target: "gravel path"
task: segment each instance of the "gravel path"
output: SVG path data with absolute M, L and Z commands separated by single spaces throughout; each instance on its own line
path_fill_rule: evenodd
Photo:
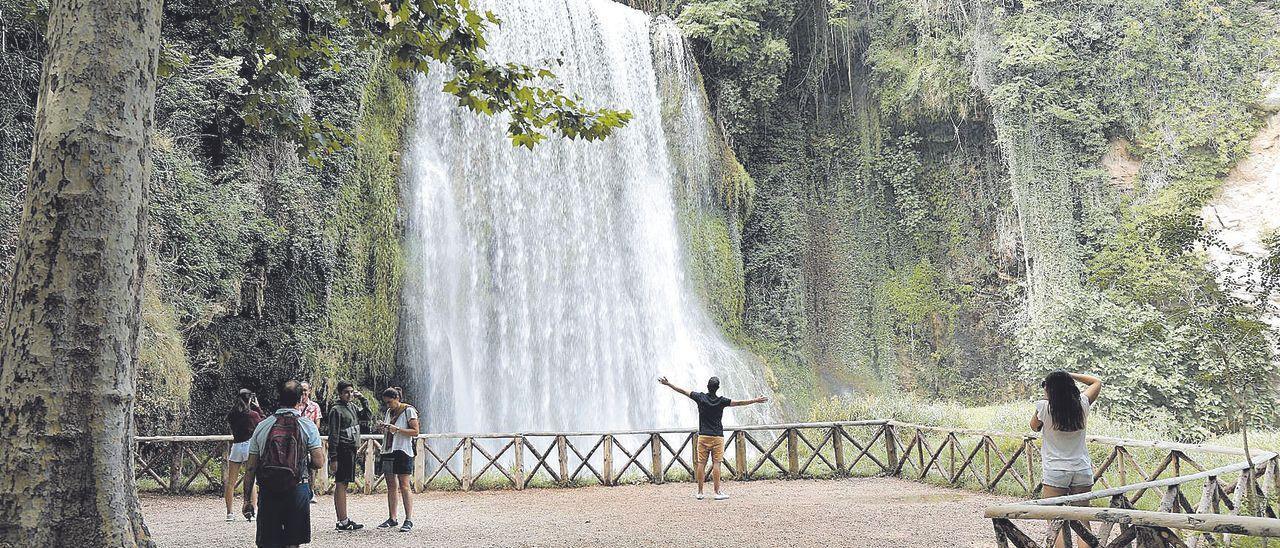
M 892 478 L 856 478 L 831 480 L 728 482 L 725 489 L 733 496 L 729 501 L 694 501 L 689 483 L 511 491 L 452 492 L 432 491 L 415 495 L 416 531 L 407 534 L 366 529 L 358 532 L 335 532 L 332 498 L 325 496 L 313 507 L 313 546 L 404 546 L 713 546 L 717 548 L 747 546 L 855 546 L 864 548 L 917 546 L 994 547 L 992 528 L 981 515 L 983 507 L 1011 500 L 1005 497 L 947 489 Z M 255 525 L 245 522 L 225 523 L 220 497 L 143 495 L 142 501 L 148 526 L 160 547 L 252 547 Z M 352 515 L 370 528 L 386 518 L 385 494 L 352 497 Z

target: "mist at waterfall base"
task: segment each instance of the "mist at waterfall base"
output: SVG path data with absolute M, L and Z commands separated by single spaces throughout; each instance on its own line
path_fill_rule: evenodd
M 446 71 L 438 70 L 416 81 L 416 122 L 406 156 L 407 191 L 404 352 L 412 401 L 423 412 L 425 432 L 608 431 L 697 426 L 694 403 L 655 382 L 662 374 L 687 389 L 704 390 L 708 376 L 720 376 L 723 396 L 743 398 L 770 395 L 757 359 L 725 342 L 686 279 L 677 223 L 677 189 L 698 197 L 709 176 L 709 121 L 694 64 L 674 24 L 607 0 L 503 1 L 481 3 L 503 20 L 502 28 L 490 30 L 487 53 L 493 60 L 552 66 L 566 92 L 583 95 L 586 104 L 631 110 L 633 121 L 601 143 L 549 138 L 532 151 L 514 148 L 505 135 L 506 117 L 483 118 L 456 105 L 456 98 L 440 92 Z M 726 424 L 766 422 L 773 414 L 769 406 L 750 406 L 726 411 Z

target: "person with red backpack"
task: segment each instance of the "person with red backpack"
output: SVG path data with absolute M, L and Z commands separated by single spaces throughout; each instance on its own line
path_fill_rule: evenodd
M 278 408 L 276 412 L 259 423 L 250 439 L 249 456 L 246 466 L 243 513 L 248 517 L 254 514 L 252 497 L 255 486 L 259 489 L 256 545 L 261 548 L 277 548 L 294 547 L 310 542 L 310 503 L 312 496 L 309 471 L 320 468 L 324 458 L 318 426 L 295 409 L 302 396 L 302 386 L 297 380 L 289 380 L 281 385 L 278 394 Z

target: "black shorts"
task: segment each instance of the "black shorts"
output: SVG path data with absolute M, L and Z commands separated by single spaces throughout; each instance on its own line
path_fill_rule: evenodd
M 357 457 L 356 452 L 356 447 L 344 445 L 337 445 L 333 453 L 335 482 L 340 483 L 353 483 L 355 478 Z
M 261 548 L 276 548 L 309 543 L 311 538 L 310 519 L 310 512 L 312 493 L 309 483 L 303 482 L 293 492 L 280 495 L 270 495 L 260 492 L 258 497 L 259 503 L 257 519 L 257 546 Z
M 411 475 L 414 471 L 414 464 L 413 457 L 402 451 L 397 450 L 389 453 L 383 453 L 381 456 L 381 470 L 384 475 L 393 474 Z

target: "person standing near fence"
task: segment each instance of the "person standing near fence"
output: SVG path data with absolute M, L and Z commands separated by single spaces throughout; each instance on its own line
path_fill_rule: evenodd
M 312 385 L 306 381 L 302 381 L 301 386 L 303 391 L 301 401 L 297 404 L 296 409 L 300 412 L 301 416 L 311 420 L 318 428 L 321 423 L 323 416 L 320 405 L 314 401 L 314 395 Z M 310 478 L 311 484 L 314 485 L 315 475 L 314 471 L 310 471 Z M 317 502 L 313 493 L 311 503 L 314 504 Z
M 1092 465 L 1087 448 L 1086 428 L 1091 406 L 1098 399 L 1103 382 L 1095 376 L 1055 371 L 1046 376 L 1042 383 L 1045 398 L 1035 402 L 1035 409 L 1029 428 L 1042 434 L 1041 452 L 1042 478 L 1041 496 L 1045 498 L 1089 492 L 1094 482 Z M 1055 543 L 1058 548 L 1065 548 L 1065 535 L 1059 534 Z M 1077 382 L 1087 385 L 1082 393 Z
M 239 391 L 231 409 L 226 416 L 232 436 L 232 444 L 228 454 L 226 470 L 224 476 L 224 499 L 227 512 L 226 522 L 236 521 L 237 517 L 233 512 L 234 492 L 241 468 L 244 462 L 248 460 L 250 439 L 257 424 L 264 419 L 255 394 L 247 388 L 243 388 Z M 254 518 L 250 515 L 245 517 L 251 521 Z
M 347 504 L 348 485 L 354 481 L 358 447 L 362 428 L 370 419 L 370 413 L 364 396 L 358 392 L 351 382 L 342 381 L 337 384 L 339 401 L 332 406 L 328 414 L 328 430 L 329 454 L 335 476 L 334 503 L 337 520 L 336 530 L 361 530 L 364 526 L 349 519 Z
M 416 409 L 403 401 L 403 390 L 397 386 L 383 390 L 381 396 L 385 411 L 383 418 L 378 427 L 384 436 L 379 464 L 388 488 L 388 500 L 389 518 L 377 527 L 381 529 L 390 529 L 399 525 L 401 533 L 412 531 L 412 493 L 410 489 L 410 479 L 414 469 L 414 459 L 415 453 L 413 441 L 419 433 L 419 417 Z M 397 506 L 398 498 L 403 502 L 405 518 L 403 524 L 397 523 Z
M 318 428 L 311 420 L 302 416 L 296 408 L 302 397 L 301 384 L 295 380 L 289 380 L 280 386 L 278 397 L 280 408 L 259 423 L 250 439 L 249 456 L 245 478 L 245 492 L 243 512 L 247 515 L 254 513 L 252 499 L 255 487 L 260 489 L 256 543 L 259 548 L 277 548 L 294 547 L 310 542 L 310 501 L 312 497 L 309 470 L 318 469 L 323 461 L 324 455 Z
M 730 497 L 721 490 L 721 464 L 723 456 L 724 444 L 722 417 L 725 408 L 767 402 L 768 398 L 762 397 L 746 400 L 733 400 L 717 395 L 720 384 L 718 377 L 712 376 L 707 383 L 708 393 L 692 392 L 673 385 L 664 377 L 659 377 L 658 382 L 693 400 L 698 405 L 699 421 L 695 462 L 697 489 L 695 497 L 700 500 L 704 498 L 705 469 L 709 455 L 711 459 L 711 469 L 715 500 L 724 500 Z

